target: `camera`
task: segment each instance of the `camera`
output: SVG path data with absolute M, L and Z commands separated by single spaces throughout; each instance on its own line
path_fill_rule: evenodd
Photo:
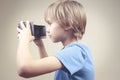
M 46 34 L 46 30 L 44 25 L 37 25 L 32 23 L 34 22 L 30 22 L 31 33 L 33 37 L 34 35 L 35 39 L 45 38 Z M 18 28 L 22 29 L 20 24 L 18 24 Z M 25 26 L 26 28 L 26 22 L 23 22 L 23 23 Z

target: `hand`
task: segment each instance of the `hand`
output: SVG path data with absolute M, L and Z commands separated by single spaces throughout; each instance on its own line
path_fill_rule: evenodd
M 34 42 L 38 47 L 43 46 L 43 41 L 40 39 L 35 39 Z
M 17 26 L 18 36 L 18 37 L 20 41 L 21 43 L 21 41 L 25 43 L 28 43 L 34 40 L 34 36 L 31 35 L 30 22 L 28 21 L 24 22 L 26 23 L 25 26 L 22 20 L 20 23 L 20 27 L 22 28 L 18 28 Z

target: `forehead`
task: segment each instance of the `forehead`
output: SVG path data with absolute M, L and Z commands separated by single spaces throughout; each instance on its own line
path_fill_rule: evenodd
M 55 21 L 56 19 L 55 15 L 53 11 L 54 10 L 48 9 L 45 14 L 45 21 L 47 22 L 50 21 L 48 22 L 52 21 Z
M 51 16 L 47 15 L 49 16 L 46 16 L 45 21 L 47 22 L 51 22 L 56 21 L 55 17 Z

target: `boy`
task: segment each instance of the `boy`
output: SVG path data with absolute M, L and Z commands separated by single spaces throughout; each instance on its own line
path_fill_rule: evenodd
M 63 44 L 64 48 L 54 56 L 48 56 L 43 43 L 41 39 L 39 40 L 34 40 L 34 38 L 31 34 L 30 28 L 29 21 L 26 22 L 26 28 L 22 21 L 20 23 L 22 29 L 17 28 L 17 30 L 19 33 L 18 35 L 19 39 L 19 43 L 17 53 L 17 54 L 18 74 L 23 77 L 29 78 L 27 77 L 32 77 L 47 73 L 54 71 L 56 71 L 55 75 L 54 80 L 94 80 L 94 67 L 91 55 L 91 53 L 88 47 L 78 42 L 78 39 L 81 39 L 83 35 L 85 32 L 86 21 L 86 17 L 83 6 L 79 3 L 77 1 L 69 0 L 61 0 L 55 2 L 48 7 L 45 13 L 45 19 L 48 24 L 47 29 L 46 31 L 49 36 L 53 42 L 60 42 Z M 41 59 L 39 60 L 33 60 L 29 50 L 29 43 L 33 40 L 38 47 L 41 57 Z

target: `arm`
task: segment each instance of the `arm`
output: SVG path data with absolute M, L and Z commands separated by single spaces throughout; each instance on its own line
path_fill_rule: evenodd
M 62 65 L 60 61 L 55 57 L 45 57 L 46 56 L 47 56 L 43 43 L 41 41 L 41 45 L 39 45 L 40 52 L 45 54 L 41 54 L 43 55 L 41 56 L 46 58 L 43 58 L 39 60 L 33 60 L 33 59 L 30 53 L 29 47 L 29 43 L 34 39 L 31 35 L 30 26 L 29 27 L 29 22 L 27 22 L 27 26 L 26 28 L 23 24 L 23 22 L 21 22 L 22 30 L 18 28 L 17 29 L 19 33 L 18 35 L 19 39 L 19 43 L 17 53 L 17 59 L 18 73 L 20 76 L 28 78 L 28 77 L 32 77 L 47 73 L 54 71 L 58 69 L 62 68 Z
M 38 40 L 34 40 L 34 43 L 37 45 L 39 52 L 41 58 L 48 57 L 48 55 L 46 51 L 42 40 L 40 39 Z
M 19 70 L 19 75 L 25 78 L 35 77 L 36 76 L 51 72 L 59 69 L 63 67 L 62 66 L 60 62 L 57 58 L 53 57 L 45 57 L 47 58 L 43 58 L 39 60 L 34 61 L 36 60 L 30 61 L 28 63 L 24 63 L 26 64 L 22 66 Z

